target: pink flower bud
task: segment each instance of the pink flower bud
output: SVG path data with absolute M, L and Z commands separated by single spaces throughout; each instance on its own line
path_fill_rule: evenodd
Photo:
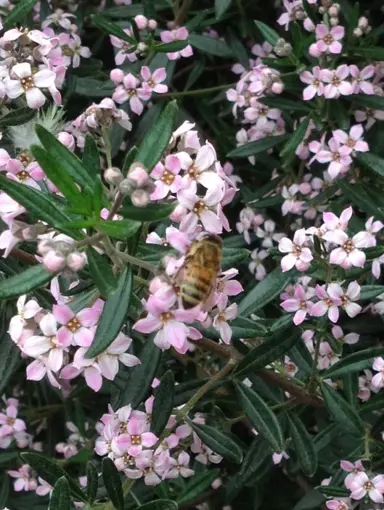
M 363 34 L 362 30 L 360 28 L 356 28 L 355 30 L 354 28 L 353 34 L 357 37 L 361 37 Z
M 309 183 L 305 183 L 305 182 L 300 184 L 299 189 L 301 194 L 306 195 L 310 193 L 311 193 L 312 189 L 311 185 Z
M 137 207 L 146 207 L 148 204 L 150 200 L 150 196 L 148 192 L 142 189 L 137 189 L 132 193 L 131 198 L 132 204 L 136 206 Z
M 47 254 L 48 252 L 52 251 L 53 243 L 51 240 L 43 240 L 41 241 L 40 241 L 37 248 L 37 252 L 41 255 L 43 256 Z
M 157 26 L 157 22 L 155 20 L 151 19 L 148 22 L 148 28 L 153 31 L 156 30 Z
M 122 82 L 124 77 L 124 72 L 120 69 L 112 69 L 110 73 L 110 78 L 113 82 L 116 85 Z
M 69 133 L 63 131 L 58 134 L 56 138 L 65 146 L 71 151 L 74 151 L 75 147 L 76 146 L 74 136 Z
M 137 15 L 134 19 L 139 30 L 142 30 L 147 28 L 148 24 L 148 20 L 145 16 L 141 15 Z
M 332 5 L 329 9 L 328 12 L 329 16 L 333 17 L 337 17 L 339 13 L 339 9 L 340 10 L 336 5 Z
M 123 176 L 121 172 L 118 168 L 114 167 L 109 167 L 111 168 L 107 168 L 104 172 L 104 178 L 108 183 L 113 185 L 117 185 L 121 183 L 123 179 Z
M 147 51 L 147 44 L 143 42 L 140 42 L 137 46 L 137 52 L 139 53 L 143 53 Z
M 271 91 L 275 94 L 280 94 L 283 92 L 284 88 L 284 84 L 281 82 L 275 82 L 272 84 Z
M 133 186 L 137 188 L 143 188 L 148 183 L 149 177 L 147 172 L 144 168 L 140 163 L 133 163 L 133 165 L 131 166 L 129 171 L 127 177 Z
M 67 256 L 66 260 L 66 264 L 68 268 L 75 272 L 77 272 L 81 270 L 85 265 L 87 261 L 86 259 L 86 255 L 84 253 L 78 252 L 74 252 Z
M 333 26 L 337 26 L 339 23 L 339 18 L 337 17 L 331 17 L 330 20 L 330 25 Z
M 126 178 L 121 181 L 119 185 L 119 190 L 122 194 L 122 195 L 126 196 L 131 194 L 133 190 L 133 188 L 132 184 L 128 178 Z
M 35 226 L 31 226 L 24 228 L 21 233 L 23 240 L 28 241 L 35 241 L 36 239 L 37 234 L 37 230 Z
M 358 21 L 358 27 L 362 29 L 364 29 L 368 27 L 368 19 L 365 17 L 360 17 Z
M 214 480 L 211 485 L 212 489 L 218 489 L 221 485 L 222 487 L 222 480 L 219 478 L 218 478 Z
M 50 250 L 43 258 L 43 263 L 46 269 L 51 273 L 57 273 L 61 271 L 65 268 L 66 264 L 65 257 L 59 252 L 52 250 Z

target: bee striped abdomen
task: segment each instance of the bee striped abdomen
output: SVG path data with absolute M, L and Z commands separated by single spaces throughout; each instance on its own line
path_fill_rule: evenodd
M 210 279 L 207 279 L 198 274 L 194 274 L 192 271 L 192 274 L 186 276 L 181 286 L 181 296 L 183 307 L 186 309 L 193 308 L 206 299 L 209 294 L 211 290 L 212 284 Z

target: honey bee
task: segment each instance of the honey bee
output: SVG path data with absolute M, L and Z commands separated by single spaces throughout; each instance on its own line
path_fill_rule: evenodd
M 218 273 L 220 269 L 222 257 L 222 241 L 220 237 L 212 234 L 210 234 L 192 243 L 180 272 L 180 295 L 181 303 L 184 309 L 190 309 L 207 301 L 213 291 Z

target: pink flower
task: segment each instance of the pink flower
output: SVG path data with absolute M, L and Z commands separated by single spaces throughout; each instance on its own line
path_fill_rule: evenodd
M 322 228 L 324 228 L 328 231 L 340 230 L 344 231 L 347 230 L 349 221 L 352 217 L 353 211 L 352 207 L 348 207 L 342 211 L 339 219 L 334 213 L 330 212 L 323 212 L 323 220 L 324 224 L 323 224 Z
M 188 187 L 193 183 L 199 183 L 208 189 L 217 188 L 222 188 L 222 180 L 219 176 L 215 168 L 215 164 L 217 160 L 216 152 L 213 146 L 208 142 L 198 149 L 198 151 L 194 161 L 187 152 L 179 152 L 177 155 L 181 162 L 182 167 L 185 172 L 185 176 L 183 177 L 184 187 Z
M 52 371 L 47 367 L 48 358 L 45 356 L 40 356 L 40 357 L 28 365 L 26 370 L 27 380 L 39 381 L 43 379 L 47 375 L 50 384 L 56 388 L 60 389 L 60 385 L 57 380 Z
M 144 88 L 148 88 L 152 92 L 158 93 L 159 94 L 168 92 L 168 86 L 164 84 L 161 84 L 167 77 L 166 69 L 164 67 L 156 69 L 152 74 L 148 66 L 143 66 L 140 71 L 143 80 L 142 84 Z
M 339 361 L 339 358 L 333 350 L 328 342 L 322 341 L 320 344 L 319 351 L 320 357 L 319 355 L 318 363 L 317 367 L 321 370 L 327 369 L 334 364 Z
M 222 302 L 218 304 L 218 311 L 213 321 L 213 327 L 220 331 L 220 335 L 221 339 L 225 344 L 229 344 L 231 340 L 232 334 L 232 330 L 228 323 L 229 320 L 233 320 L 237 315 L 237 304 L 233 303 L 228 307 L 226 308 L 227 303 L 228 299 L 227 298 L 226 302 Z
M 381 230 L 382 230 L 384 226 L 382 222 L 380 221 L 374 221 L 374 217 L 370 217 L 365 224 L 366 231 L 365 232 L 365 236 L 367 247 L 372 247 L 376 246 L 377 243 L 375 234 L 376 234 Z
M 289 459 L 289 455 L 284 451 L 282 452 L 277 452 L 273 453 L 272 458 L 273 464 L 275 465 L 280 464 L 280 462 L 284 459 Z
M 123 451 L 134 457 L 138 456 L 142 451 L 144 447 L 150 448 L 157 442 L 158 438 L 153 433 L 149 432 L 149 426 L 145 420 L 137 418 L 133 416 L 128 420 L 127 427 L 127 432 L 122 434 L 117 438 L 116 442 L 119 448 Z
M 135 356 L 126 352 L 131 344 L 132 339 L 120 332 L 116 339 L 112 343 L 104 352 L 97 356 L 97 360 L 102 376 L 111 381 L 116 377 L 119 369 L 119 361 L 124 365 L 128 367 L 132 367 L 141 363 L 139 359 Z
M 358 342 L 360 335 L 356 333 L 349 333 L 346 335 L 344 335 L 343 331 L 340 326 L 333 326 L 331 331 L 334 338 L 335 338 L 340 342 L 352 345 Z
M 339 265 L 344 269 L 348 269 L 353 266 L 358 267 L 364 267 L 366 256 L 364 252 L 358 248 L 367 248 L 367 244 L 363 231 L 350 238 L 344 231 L 339 230 L 332 232 L 327 232 L 323 237 L 325 240 L 333 242 L 335 244 L 339 245 L 339 247 L 332 250 L 330 254 L 330 263 L 333 264 Z
M 53 314 L 56 319 L 62 326 L 58 332 L 58 339 L 62 342 L 80 346 L 83 347 L 89 347 L 91 344 L 94 337 L 94 334 L 89 327 L 96 325 L 102 311 L 94 307 L 90 308 L 85 308 L 76 314 L 66 305 L 53 305 Z
M 345 80 L 349 75 L 349 70 L 348 65 L 345 64 L 340 66 L 335 70 L 331 70 L 325 69 L 321 71 L 322 80 L 329 84 L 324 87 L 324 97 L 329 99 L 336 98 L 340 97 L 340 95 L 349 95 L 353 93 L 353 88 L 351 83 Z
M 23 295 L 18 298 L 16 305 L 18 314 L 12 317 L 10 321 L 9 328 L 9 333 L 13 341 L 17 343 L 19 339 L 26 324 L 26 321 L 36 316 L 41 310 L 41 308 L 37 302 L 33 299 L 26 302 L 26 295 Z
M 171 31 L 162 31 L 160 34 L 161 41 L 164 43 L 170 43 L 179 40 L 187 40 L 189 35 L 188 31 L 185 27 L 181 27 Z M 180 51 L 173 52 L 171 53 L 167 53 L 167 57 L 171 60 L 176 60 L 182 57 L 189 57 L 193 55 L 193 51 L 192 47 L 188 44 L 187 46 Z
M 194 193 L 193 185 L 191 188 L 181 190 L 177 195 L 178 200 L 180 205 L 189 211 L 180 223 L 180 230 L 189 233 L 194 232 L 200 220 L 205 230 L 210 233 L 219 234 L 222 232 L 222 224 L 218 215 L 217 206 L 223 197 L 223 189 L 219 187 L 208 189 L 203 199 Z
M 42 478 L 38 477 L 38 481 L 40 485 L 36 488 L 36 494 L 40 496 L 45 496 L 51 493 L 53 489 L 53 487 L 44 480 Z
M 239 80 L 236 85 L 236 89 L 232 89 L 232 88 L 226 91 L 226 94 L 227 100 L 234 103 L 232 110 L 232 112 L 235 118 L 237 115 L 237 109 L 240 108 L 244 107 L 246 103 L 246 101 L 244 93 L 244 82 L 241 80 Z
M 350 155 L 351 149 L 344 145 L 340 145 L 340 142 L 336 138 L 331 138 L 328 143 L 330 149 L 322 149 L 317 152 L 315 159 L 321 163 L 330 163 L 327 170 L 331 178 L 336 178 L 340 172 L 345 171 L 353 161 Z
M 352 482 L 358 473 L 366 471 L 365 470 L 363 465 L 361 461 L 362 460 L 358 460 L 354 463 L 353 463 L 349 461 L 342 460 L 340 463 L 340 468 L 349 473 L 346 478 L 345 477 L 344 483 L 347 489 L 349 489 Z
M 87 348 L 81 347 L 76 352 L 74 358 L 73 363 L 65 366 L 60 373 L 60 378 L 67 380 L 70 380 L 82 374 L 84 377 L 87 385 L 97 393 L 102 387 L 102 379 L 101 370 L 95 358 L 86 358 Z
M 8 405 L 5 410 L 5 413 L 1 412 L 0 415 L 0 436 L 1 438 L 8 435 L 12 435 L 18 432 L 22 432 L 26 429 L 26 425 L 24 421 L 18 418 L 17 419 L 18 413 L 18 408 L 13 405 Z
M 362 140 L 362 138 L 364 131 L 362 124 L 358 124 L 353 126 L 350 130 L 348 134 L 341 130 L 337 130 L 333 131 L 333 137 L 342 145 L 348 147 L 351 151 L 360 152 L 368 152 L 369 148 L 368 144 Z
M 365 67 L 361 70 L 355 65 L 350 65 L 349 68 L 350 75 L 352 76 L 353 80 L 352 79 L 353 93 L 356 94 L 363 93 L 371 95 L 374 94 L 374 89 L 372 83 L 367 80 L 373 77 L 375 73 L 375 66 L 371 65 Z
M 317 24 L 315 31 L 317 42 L 311 45 L 309 49 L 310 56 L 318 57 L 322 53 L 340 54 L 342 50 L 342 45 L 339 41 L 344 38 L 345 31 L 344 27 L 340 26 L 335 26 L 330 29 L 324 24 Z
M 281 253 L 288 253 L 281 259 L 281 266 L 283 273 L 291 269 L 295 266 L 299 271 L 303 271 L 307 270 L 313 257 L 309 248 L 304 246 L 306 242 L 306 238 L 305 229 L 298 229 L 294 235 L 293 242 L 289 239 L 285 237 L 280 240 L 278 248 Z
M 170 469 L 167 473 L 167 478 L 173 479 L 181 476 L 184 478 L 186 478 L 194 475 L 195 471 L 189 468 L 190 457 L 187 453 L 182 451 L 178 456 L 177 459 L 171 457 L 169 460 L 170 464 Z
M 45 95 L 41 92 L 40 88 L 48 88 L 54 86 L 55 77 L 55 73 L 47 69 L 44 69 L 34 74 L 32 72 L 31 65 L 28 63 L 21 63 L 13 66 L 11 70 L 10 77 L 6 77 L 4 81 L 6 87 L 8 98 L 15 99 L 25 93 L 28 106 L 33 109 L 37 109 L 44 105 L 46 99 Z
M 302 6 L 301 1 L 302 0 L 295 0 L 291 2 L 287 0 L 283 0 L 284 6 L 286 10 L 286 12 L 281 15 L 278 19 L 277 21 L 280 25 L 284 25 L 286 30 L 288 30 L 290 22 L 296 20 L 296 12 L 298 8 Z
M 333 299 L 341 299 L 342 304 L 342 308 L 346 311 L 347 315 L 352 318 L 359 314 L 362 308 L 362 307 L 354 302 L 359 299 L 360 295 L 360 287 L 358 283 L 354 281 L 349 283 L 347 290 L 348 291 L 344 291 L 340 285 L 336 283 L 332 283 L 328 285 L 327 290 L 329 296 Z
M 315 95 L 322 96 L 324 92 L 324 85 L 322 79 L 321 70 L 319 66 L 315 66 L 312 70 L 312 73 L 308 71 L 304 71 L 300 74 L 300 78 L 302 82 L 309 85 L 303 90 L 303 99 L 307 101 L 312 99 Z
M 285 300 L 281 303 L 281 307 L 288 312 L 296 312 L 294 316 L 293 321 L 296 326 L 300 324 L 305 320 L 307 313 L 310 313 L 313 303 L 309 300 L 310 298 L 301 285 L 297 285 L 295 289 L 293 297 Z
M 341 299 L 339 298 L 332 299 L 328 294 L 325 289 L 325 285 L 322 286 L 318 285 L 316 287 L 316 295 L 320 300 L 311 307 L 310 315 L 317 317 L 323 316 L 327 314 L 330 321 L 334 323 L 338 320 L 339 316 L 339 312 L 338 308 L 341 304 Z
M 326 504 L 327 508 L 330 510 L 349 510 L 350 507 L 344 502 L 340 500 L 332 499 L 334 500 L 327 501 Z
M 129 100 L 129 105 L 132 111 L 140 116 L 143 111 L 144 107 L 141 100 L 149 100 L 151 96 L 151 90 L 147 88 L 139 87 L 140 82 L 135 76 L 130 73 L 124 76 L 122 85 L 118 85 L 115 91 L 112 96 L 112 98 L 116 103 L 121 104 Z
M 14 488 L 15 492 L 26 491 L 35 491 L 37 484 L 36 480 L 32 477 L 30 465 L 25 464 L 20 467 L 18 471 L 14 470 L 6 471 L 11 477 L 16 479 L 14 482 Z
M 377 371 L 378 373 L 373 376 L 371 383 L 372 388 L 374 391 L 378 391 L 382 388 L 384 387 L 384 359 L 381 357 L 377 357 L 374 361 L 372 366 L 373 370 Z
M 153 169 L 150 175 L 155 179 L 155 189 L 151 195 L 151 200 L 160 200 L 168 196 L 169 193 L 176 193 L 183 188 L 183 182 L 182 178 L 179 174 L 181 170 L 181 161 L 177 155 L 170 154 L 165 157 L 165 164 L 158 162 Z
M 382 255 L 378 258 L 375 258 L 372 262 L 372 272 L 373 276 L 377 279 L 379 279 L 381 275 L 381 264 L 383 264 L 384 262 L 384 255 Z
M 351 491 L 350 497 L 355 500 L 360 500 L 368 495 L 371 500 L 376 503 L 383 503 L 384 501 L 383 495 L 384 491 L 384 475 L 376 475 L 373 479 L 369 479 L 368 475 L 364 472 L 360 472 L 356 474 L 353 480 L 350 484 L 349 488 Z

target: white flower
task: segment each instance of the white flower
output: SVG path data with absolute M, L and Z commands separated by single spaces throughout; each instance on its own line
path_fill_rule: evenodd
M 46 100 L 45 95 L 41 92 L 40 88 L 49 88 L 54 85 L 56 76 L 54 72 L 48 69 L 44 69 L 34 74 L 33 75 L 31 65 L 25 62 L 23 63 L 17 64 L 11 69 L 10 76 L 12 77 L 6 77 L 4 81 L 7 94 L 10 99 L 16 99 L 25 93 L 28 106 L 33 109 L 37 109 L 44 105 Z

